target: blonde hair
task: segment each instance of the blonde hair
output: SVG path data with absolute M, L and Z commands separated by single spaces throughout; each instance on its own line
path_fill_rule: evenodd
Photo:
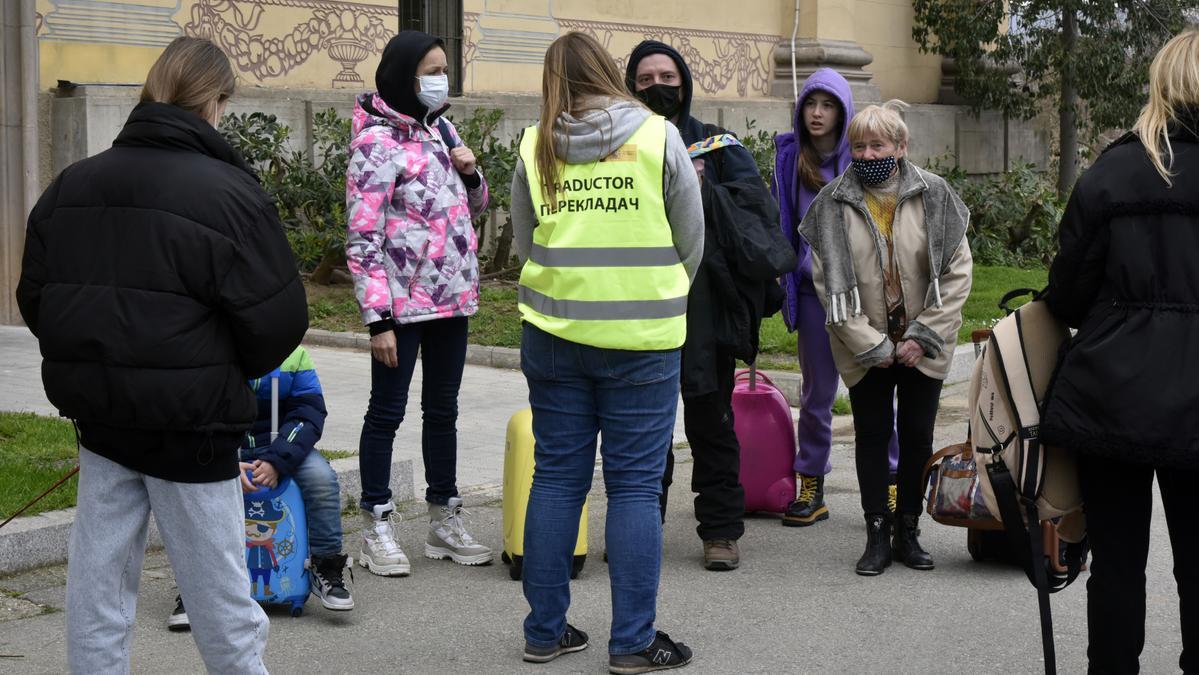
M 1142 110 L 1133 128 L 1139 137 L 1155 168 L 1169 186 L 1173 186 L 1171 169 L 1174 161 L 1174 152 L 1169 137 L 1169 122 L 1178 122 L 1177 114 L 1180 109 L 1199 105 L 1199 28 L 1192 27 L 1170 40 L 1155 56 L 1149 70 L 1149 100 Z
M 871 105 L 858 112 L 850 122 L 847 132 L 848 139 L 851 144 L 859 140 L 868 133 L 873 133 L 888 139 L 898 147 L 906 145 L 909 139 L 909 130 L 900 112 L 911 107 L 902 100 L 892 99 L 881 105 Z
M 206 119 L 212 117 L 218 105 L 232 96 L 236 85 L 236 79 L 227 56 L 211 40 L 182 36 L 173 40 L 165 49 L 149 70 L 140 98 L 141 103 L 154 102 L 170 104 L 186 110 Z
M 589 97 L 635 101 L 626 88 L 624 78 L 612 57 L 594 37 L 580 32 L 568 32 L 554 41 L 545 54 L 542 86 L 543 98 L 538 135 L 535 148 L 536 166 L 540 179 L 543 199 L 551 203 L 555 202 L 563 157 L 558 156 L 553 131 L 560 114 L 577 111 L 582 98 Z

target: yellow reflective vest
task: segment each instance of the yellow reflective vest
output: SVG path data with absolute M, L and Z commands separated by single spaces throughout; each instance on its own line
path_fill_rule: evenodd
M 537 127 L 526 128 L 520 149 L 538 222 L 534 230 L 532 250 L 519 278 L 518 299 L 522 319 L 549 333 L 573 342 L 601 348 L 645 351 L 681 348 L 686 338 L 686 310 L 689 280 L 674 245 L 665 209 L 663 173 L 667 122 L 663 117 L 651 115 L 625 144 L 601 161 L 563 166 L 555 204 L 545 203 L 535 159 Z

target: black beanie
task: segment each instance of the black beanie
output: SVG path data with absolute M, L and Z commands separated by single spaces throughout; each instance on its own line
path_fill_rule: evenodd
M 421 60 L 435 47 L 444 48 L 444 41 L 421 31 L 402 31 L 392 38 L 385 47 L 375 75 L 376 89 L 383 100 L 392 110 L 424 122 L 430 111 L 417 97 L 415 90 L 416 69 Z

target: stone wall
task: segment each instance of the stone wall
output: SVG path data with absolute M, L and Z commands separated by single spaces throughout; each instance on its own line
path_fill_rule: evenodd
M 82 86 L 69 90 L 58 90 L 49 96 L 49 133 L 43 133 L 43 157 L 49 158 L 49 171 L 42 173 L 46 181 L 69 164 L 108 148 L 137 101 L 138 87 Z M 910 153 L 916 163 L 926 163 L 931 157 L 955 161 L 973 175 L 996 173 L 1004 170 L 1004 120 L 999 113 L 985 113 L 976 117 L 965 107 L 941 105 L 915 105 L 905 114 L 912 138 Z M 229 112 L 271 112 L 292 130 L 292 141 L 298 149 L 310 145 L 312 114 L 330 108 L 347 117 L 353 106 L 352 94 L 336 90 L 280 90 L 250 89 L 240 91 L 229 106 Z M 692 109 L 696 117 L 743 133 L 748 121 L 772 133 L 790 130 L 792 122 L 791 102 L 780 99 L 698 99 Z M 538 119 L 540 98 L 527 95 L 499 94 L 452 99 L 451 118 L 468 117 L 473 109 L 498 107 L 506 111 L 499 133 L 510 138 Z M 1044 168 L 1049 166 L 1048 129 L 1035 121 L 1010 121 L 1007 132 L 1009 161 L 1020 159 Z

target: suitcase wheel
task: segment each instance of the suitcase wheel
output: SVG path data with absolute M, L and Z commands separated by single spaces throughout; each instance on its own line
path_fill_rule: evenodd
M 501 560 L 503 564 L 510 564 L 513 562 L 506 551 L 501 551 Z
M 980 540 L 979 531 L 971 529 L 967 529 L 967 549 L 972 559 L 980 562 L 986 559 L 982 548 L 982 544 Z
M 575 579 L 579 576 L 584 566 L 586 559 L 586 554 L 574 556 L 572 562 L 572 566 L 570 578 Z
M 511 565 L 509 568 L 509 575 L 512 580 L 517 581 L 521 580 L 522 576 L 523 561 L 521 556 L 515 556 L 511 558 Z
M 298 606 L 294 605 L 291 609 L 290 613 L 293 618 L 299 618 L 303 613 L 303 606 L 301 605 Z

